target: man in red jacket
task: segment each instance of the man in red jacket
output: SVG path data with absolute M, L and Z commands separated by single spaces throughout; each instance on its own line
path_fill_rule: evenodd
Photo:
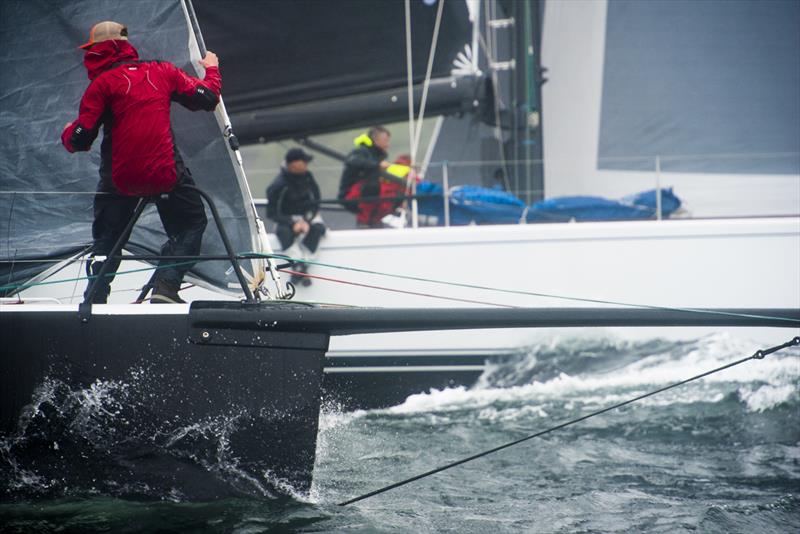
M 107 256 L 121 235 L 132 215 L 139 196 L 157 196 L 156 206 L 169 239 L 160 251 L 162 255 L 197 255 L 207 221 L 203 204 L 198 192 L 181 186 L 194 184 L 190 171 L 185 166 L 175 143 L 170 121 L 170 105 L 173 100 L 191 110 L 213 111 L 219 100 L 221 84 L 217 55 L 209 51 L 200 63 L 206 71 L 203 81 L 193 77 L 168 62 L 153 60 L 139 60 L 137 51 L 128 41 L 128 28 L 116 22 L 107 21 L 96 24 L 91 30 L 89 41 L 80 47 L 84 50 L 84 62 L 91 82 L 81 100 L 78 119 L 66 125 L 62 133 L 62 143 L 69 152 L 88 151 L 102 126 L 100 178 L 94 202 L 93 256 Z M 178 295 L 182 278 L 191 265 L 169 266 L 170 262 L 162 262 L 157 271 L 151 302 L 183 302 Z M 94 303 L 106 303 L 113 275 L 101 280 L 93 298 Z M 97 274 L 103 265 L 99 260 L 91 264 L 93 274 Z M 109 272 L 116 272 L 119 260 L 112 260 Z

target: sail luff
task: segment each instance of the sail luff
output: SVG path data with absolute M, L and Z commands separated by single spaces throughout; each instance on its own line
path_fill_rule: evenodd
M 221 133 L 226 139 L 230 147 L 229 155 L 231 159 L 239 188 L 244 202 L 249 209 L 245 209 L 251 232 L 251 239 L 252 251 L 270 255 L 273 251 L 269 243 L 264 223 L 257 211 L 245 172 L 242 158 L 239 148 L 238 141 L 233 133 L 231 122 L 225 106 L 224 100 L 221 95 L 215 114 Z M 191 0 L 183 0 L 181 4 L 189 26 L 189 41 L 188 45 L 191 56 L 205 57 L 207 51 L 200 27 L 195 14 Z M 272 260 L 254 259 L 250 261 L 253 275 L 249 277 L 254 289 L 261 285 L 266 276 L 266 270 L 269 270 L 276 287 L 277 297 L 283 296 L 279 275 Z M 193 65 L 198 70 L 198 63 L 194 60 Z

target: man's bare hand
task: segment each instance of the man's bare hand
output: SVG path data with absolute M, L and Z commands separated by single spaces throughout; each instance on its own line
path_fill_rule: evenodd
M 310 229 L 309 224 L 304 220 L 297 220 L 293 225 L 293 230 L 294 234 L 307 233 Z
M 62 132 L 68 128 L 72 123 L 71 122 L 67 122 L 64 126 L 62 130 Z
M 381 161 L 379 165 L 380 169 L 384 170 L 388 168 L 391 164 L 388 162 L 384 160 L 385 161 Z
M 219 60 L 217 55 L 211 51 L 207 51 L 205 57 L 199 61 L 200 65 L 205 68 L 214 67 L 219 67 Z

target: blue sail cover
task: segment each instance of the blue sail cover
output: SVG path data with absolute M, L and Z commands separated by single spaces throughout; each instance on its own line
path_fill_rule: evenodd
M 619 200 L 614 200 L 590 196 L 580 196 L 558 197 L 537 202 L 527 209 L 524 203 L 513 195 L 503 191 L 473 186 L 460 186 L 452 189 L 450 195 L 450 225 L 487 224 L 506 224 L 550 222 L 632 220 L 656 219 L 657 202 L 655 189 L 627 196 Z M 417 194 L 431 197 L 418 199 L 418 210 L 421 215 L 429 217 L 433 225 L 442 225 L 444 221 L 443 190 L 441 185 L 429 182 L 423 182 L 417 185 Z M 661 190 L 661 209 L 663 217 L 668 217 L 681 207 L 681 201 L 669 187 Z
M 525 209 L 525 203 L 513 195 L 503 191 L 474 186 L 465 185 L 457 187 L 451 189 L 449 205 L 451 225 L 487 224 L 515 224 L 519 223 Z M 417 195 L 431 195 L 432 198 L 426 198 L 418 200 L 418 210 L 420 214 L 436 220 L 435 224 L 442 225 L 444 221 L 443 191 L 441 185 L 428 182 L 423 182 L 417 185 Z
M 537 202 L 533 204 L 527 214 L 527 222 L 601 221 L 620 220 L 635 220 L 652 219 L 656 217 L 656 189 L 624 197 L 620 200 L 614 200 L 591 196 L 572 196 L 558 197 Z M 675 196 L 671 188 L 661 189 L 661 209 L 663 217 L 667 217 L 681 207 L 681 200 Z

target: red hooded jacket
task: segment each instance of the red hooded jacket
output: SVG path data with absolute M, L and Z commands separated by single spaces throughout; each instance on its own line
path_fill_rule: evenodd
M 81 100 L 78 119 L 65 128 L 62 134 L 62 143 L 69 152 L 88 151 L 98 134 L 100 125 L 104 125 L 104 138 L 101 149 L 102 162 L 100 172 L 102 179 L 110 179 L 120 193 L 133 196 L 147 196 L 172 191 L 177 181 L 176 162 L 180 159 L 175 146 L 170 121 L 170 105 L 173 100 L 192 110 L 214 111 L 219 99 L 221 80 L 218 68 L 208 67 L 203 81 L 192 77 L 170 63 L 161 61 L 138 61 L 138 52 L 125 40 L 107 40 L 94 45 L 85 52 L 84 62 L 91 82 Z

